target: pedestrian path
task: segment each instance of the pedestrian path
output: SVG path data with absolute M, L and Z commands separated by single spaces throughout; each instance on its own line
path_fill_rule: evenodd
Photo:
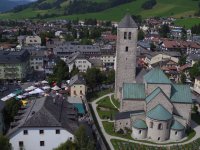
M 113 103 L 112 99 L 112 95 L 114 95 L 114 93 L 109 96 L 110 100 L 110 101 L 114 107 L 118 110 L 120 109 Z

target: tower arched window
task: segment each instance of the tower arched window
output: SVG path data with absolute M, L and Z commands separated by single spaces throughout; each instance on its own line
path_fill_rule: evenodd
M 124 32 L 124 39 L 127 39 L 127 32 Z
M 128 52 L 128 46 L 126 46 L 125 51 L 126 52 Z
M 129 32 L 128 35 L 128 39 L 131 40 L 131 32 Z
M 163 126 L 160 122 L 158 125 L 158 129 L 161 130 L 163 129 Z
M 150 128 L 153 128 L 153 122 L 150 122 Z

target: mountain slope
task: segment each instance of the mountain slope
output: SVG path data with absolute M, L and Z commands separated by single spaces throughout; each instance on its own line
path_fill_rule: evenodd
M 1 0 L 0 8 L 0 12 L 3 12 L 8 11 L 12 9 L 17 6 L 25 4 L 31 1 L 25 0 Z
M 16 13 L 12 12 L 3 14 L 0 15 L 0 19 L 20 19 L 31 18 L 35 17 L 39 15 L 45 15 L 57 14 L 56 17 L 52 15 L 47 17 L 62 18 L 67 18 L 74 19 L 78 18 L 82 19 L 89 18 L 96 18 L 102 20 L 114 20 L 118 21 L 127 11 L 132 14 L 136 15 L 140 15 L 144 18 L 155 16 L 166 17 L 166 16 L 181 17 L 188 17 L 189 15 L 193 15 L 198 9 L 198 5 L 199 1 L 189 0 L 157 0 L 157 2 L 156 6 L 149 10 L 145 10 L 141 8 L 142 4 L 148 0 L 134 0 L 134 1 L 111 8 L 101 11 L 93 13 L 78 14 L 74 14 L 66 16 L 66 14 L 64 17 L 64 13 L 69 4 L 69 0 L 39 0 L 37 4 L 37 6 L 45 3 L 49 4 L 53 3 L 57 1 L 60 1 L 59 7 L 55 7 L 48 9 L 38 10 L 40 9 L 33 8 L 33 5 L 23 10 Z M 101 3 L 109 1 L 110 0 L 87 0 L 89 1 Z

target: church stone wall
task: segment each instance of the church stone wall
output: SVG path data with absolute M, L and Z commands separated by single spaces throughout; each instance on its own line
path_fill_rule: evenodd
M 190 104 L 174 103 L 173 102 L 174 108 L 174 114 L 181 116 L 185 119 L 186 119 L 187 124 L 190 125 L 191 117 L 191 111 L 192 105 Z
M 127 128 L 131 129 L 131 119 L 130 118 L 126 118 L 126 119 L 115 120 L 114 126 L 115 128 L 115 132 L 119 131 L 121 129 L 125 130 L 125 128 Z
M 123 100 L 122 99 L 121 104 L 120 112 L 135 111 L 140 110 L 144 110 L 145 105 L 145 101 L 143 100 Z
M 169 84 L 149 84 L 145 85 L 147 86 L 147 93 L 148 95 L 154 91 L 157 87 L 160 87 L 167 96 L 170 97 L 171 93 L 171 85 Z
M 146 109 L 147 107 L 147 112 L 159 104 L 160 104 L 165 108 L 171 113 L 173 112 L 173 107 L 172 103 L 168 100 L 166 96 L 163 95 L 163 93 L 159 93 L 155 98 L 148 103 Z
M 116 65 L 115 84 L 115 94 L 116 98 L 120 99 L 120 91 L 122 88 L 123 83 L 135 83 L 136 57 L 137 39 L 138 29 L 136 28 L 118 28 L 117 31 L 117 37 L 116 56 Z M 124 32 L 128 33 L 131 32 L 131 39 L 124 39 Z
M 146 118 L 146 123 L 148 127 L 148 135 L 147 133 L 148 137 L 146 137 L 155 141 L 162 142 L 160 141 L 164 141 L 168 139 L 169 139 L 170 133 L 171 120 L 165 121 L 161 121 L 155 120 L 148 118 Z M 162 129 L 158 129 L 159 124 L 162 124 Z M 153 123 L 153 127 L 151 129 L 150 123 L 151 125 L 151 121 Z

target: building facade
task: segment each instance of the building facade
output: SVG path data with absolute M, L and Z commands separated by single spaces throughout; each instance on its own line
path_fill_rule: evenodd
M 53 97 L 47 96 L 49 97 L 44 97 L 34 100 L 33 100 L 24 107 L 19 110 L 17 116 L 14 117 L 14 122 L 11 123 L 11 126 L 7 134 L 7 136 L 10 140 L 11 145 L 13 150 L 25 149 L 30 150 L 40 149 L 47 150 L 51 150 L 58 147 L 62 143 L 66 142 L 68 140 L 74 140 L 74 133 L 78 128 L 77 112 L 75 108 L 72 104 L 68 103 L 67 100 L 62 97 L 57 96 Z
M 25 78 L 29 72 L 30 68 L 29 60 L 30 56 L 29 52 L 26 50 L 21 50 L 19 51 L 1 51 L 0 54 L 0 79 L 5 80 L 21 80 Z
M 76 74 L 78 75 L 73 76 L 70 80 L 69 87 L 70 85 L 70 96 L 73 97 L 78 97 L 82 99 L 84 99 L 86 95 L 87 90 L 85 78 L 84 80 L 83 76 Z
M 200 76 L 199 76 L 195 78 L 194 89 L 194 91 L 198 93 L 199 95 L 200 93 Z

